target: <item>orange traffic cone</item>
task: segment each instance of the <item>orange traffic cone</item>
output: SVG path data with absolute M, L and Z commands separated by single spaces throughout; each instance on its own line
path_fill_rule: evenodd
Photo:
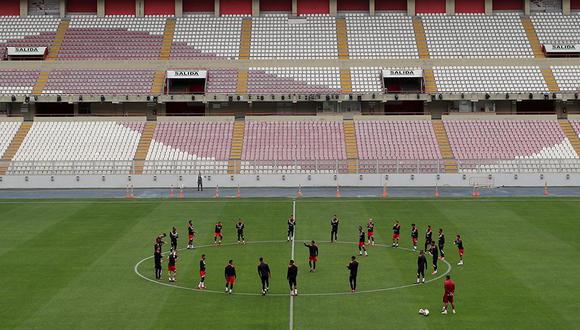
M 340 189 L 338 184 L 337 183 L 336 192 L 336 198 L 340 198 L 341 196 L 341 194 Z
M 436 185 L 435 190 L 435 198 L 439 198 L 440 197 L 440 193 L 438 189 L 438 185 Z
M 173 186 L 170 187 L 169 198 L 174 198 L 174 191 Z
M 296 195 L 297 199 L 298 199 L 302 198 L 303 194 L 301 190 L 301 187 L 300 184 Z
M 237 199 L 238 197 L 238 200 L 241 196 L 240 188 L 238 184 L 236 196 Z
M 383 198 L 388 198 L 388 191 L 386 183 L 383 188 L 382 197 Z
M 219 186 L 216 186 L 215 195 L 214 193 L 214 198 L 220 198 L 219 190 Z
M 549 192 L 547 184 L 547 182 L 546 180 L 544 187 L 544 196 L 549 196 Z

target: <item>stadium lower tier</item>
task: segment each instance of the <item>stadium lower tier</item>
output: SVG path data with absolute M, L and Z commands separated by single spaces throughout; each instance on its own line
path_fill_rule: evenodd
M 168 175 L 339 174 L 504 173 L 580 173 L 580 119 L 558 120 L 553 116 L 498 116 L 444 116 L 443 120 L 432 120 L 426 116 L 402 117 L 374 116 L 357 116 L 351 121 L 338 116 L 325 116 L 269 117 L 249 116 L 242 120 L 236 120 L 232 117 L 158 117 L 157 122 L 147 122 L 144 117 L 107 118 L 79 117 L 66 119 L 60 118 L 38 117 L 31 123 L 18 118 L 8 118 L 0 122 L 0 152 L 2 156 L 1 175 Z

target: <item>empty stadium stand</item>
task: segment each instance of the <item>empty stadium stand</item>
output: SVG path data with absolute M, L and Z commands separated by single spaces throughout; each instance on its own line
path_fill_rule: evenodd
M 7 16 L 0 16 L 0 61 L 4 60 L 6 56 L 6 47 L 44 47 L 51 48 L 60 22 L 60 18 L 51 16 L 29 16 L 25 17 Z
M 457 93 L 468 93 L 472 92 L 481 93 L 540 93 L 547 92 L 548 88 L 542 74 L 541 70 L 537 67 L 513 66 L 515 67 L 434 67 L 434 74 L 437 88 L 440 92 Z
M 296 68 L 286 67 L 278 67 L 262 68 L 258 67 L 256 68 L 250 68 L 248 79 L 248 94 L 337 94 L 341 93 L 340 72 L 338 68 L 323 68 L 301 67 Z
M 552 69 L 553 75 L 555 79 L 560 91 L 576 92 L 580 92 L 580 66 L 553 66 Z
M 0 81 L 0 95 L 4 94 L 5 95 L 25 94 L 27 95 L 31 94 L 35 85 L 40 72 L 39 71 L 21 70 L 0 70 L 0 74 L 2 78 Z
M 153 80 L 155 71 L 150 70 L 55 70 L 50 73 L 49 78 L 42 94 L 75 95 L 81 94 L 92 95 L 149 95 L 152 89 Z
M 580 44 L 580 15 L 562 15 L 562 13 L 554 12 L 549 13 L 537 13 L 531 16 L 534 27 L 539 39 L 540 43 L 545 44 Z

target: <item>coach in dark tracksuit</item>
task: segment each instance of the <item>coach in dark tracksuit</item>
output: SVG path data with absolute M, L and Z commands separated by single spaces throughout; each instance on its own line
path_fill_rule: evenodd
M 347 267 L 349 269 L 350 273 L 349 280 L 351 291 L 354 293 L 356 290 L 356 282 L 358 271 L 358 267 L 359 265 L 357 261 L 355 256 L 352 256 L 350 262 Z

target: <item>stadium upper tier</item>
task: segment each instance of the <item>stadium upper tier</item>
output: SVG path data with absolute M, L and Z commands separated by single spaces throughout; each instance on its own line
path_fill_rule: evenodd
M 163 16 L 108 16 L 76 15 L 62 19 L 49 16 L 32 16 L 26 17 L 0 16 L 0 58 L 5 58 L 5 46 L 23 46 L 46 47 L 56 52 L 55 57 L 61 60 L 103 59 L 117 60 L 132 59 L 158 59 L 167 52 L 165 59 L 336 59 L 344 57 L 354 59 L 483 58 L 534 58 L 533 46 L 537 36 L 540 43 L 579 44 L 579 16 L 553 13 L 531 15 L 532 32 L 526 30 L 528 19 L 518 13 L 485 15 L 481 14 L 424 14 L 415 17 L 394 13 L 373 15 L 347 14 L 343 17 L 324 15 L 306 15 L 294 17 L 284 14 L 266 14 L 258 17 L 242 16 L 227 16 L 215 17 L 204 14 L 181 17 Z
M 475 119 L 448 116 L 436 122 L 424 117 L 412 118 L 408 117 L 364 116 L 355 117 L 354 122 L 337 116 L 320 116 L 316 117 L 247 117 L 245 121 L 235 122 L 233 117 L 196 118 L 160 117 L 157 123 L 146 124 L 145 118 L 70 119 L 38 118 L 31 126 L 18 121 L 0 122 L 0 152 L 5 163 L 2 168 L 10 175 L 62 174 L 187 174 L 327 173 L 449 173 L 448 162 L 456 164 L 451 172 L 543 172 L 580 171 L 580 162 L 577 148 L 580 136 L 580 120 L 560 121 L 546 117 L 531 119 L 497 116 Z

